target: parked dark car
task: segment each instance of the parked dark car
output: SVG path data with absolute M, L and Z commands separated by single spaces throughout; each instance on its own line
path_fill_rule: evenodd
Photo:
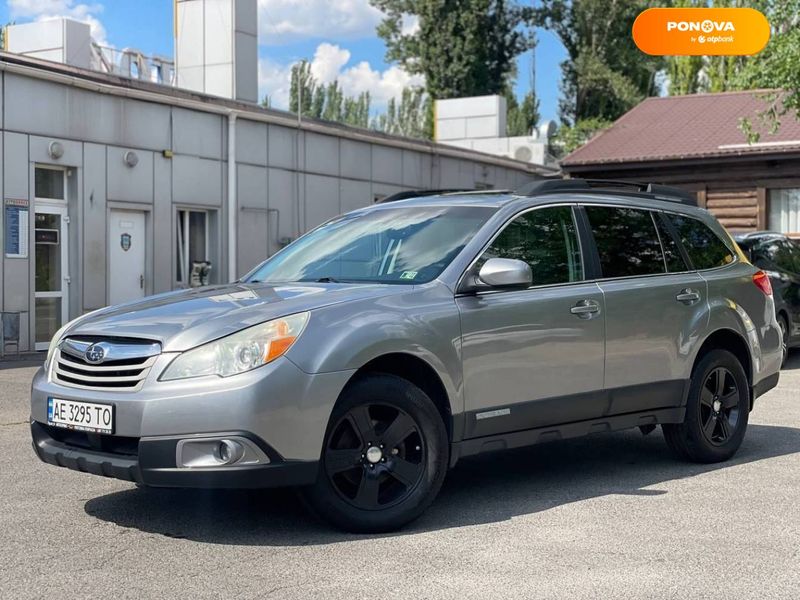
M 781 233 L 764 231 L 735 235 L 737 242 L 753 264 L 766 272 L 770 279 L 773 289 L 777 319 L 783 334 L 785 347 L 784 360 L 789 348 L 800 346 L 800 244 Z

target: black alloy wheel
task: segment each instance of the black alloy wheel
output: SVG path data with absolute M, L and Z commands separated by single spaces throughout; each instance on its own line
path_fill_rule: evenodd
M 751 405 L 749 379 L 740 359 L 729 351 L 721 349 L 713 349 L 700 356 L 693 369 L 686 404 L 686 410 L 683 422 L 661 424 L 666 443 L 676 456 L 684 460 L 701 463 L 714 463 L 728 460 L 734 456 L 741 445 L 746 433 Z
M 349 410 L 334 426 L 324 453 L 324 466 L 326 474 L 333 488 L 342 499 L 360 510 L 374 510 L 386 508 L 402 502 L 412 493 L 421 480 L 425 466 L 425 449 L 419 426 L 410 415 L 399 409 L 391 406 L 376 403 L 357 406 Z
M 721 366 L 714 369 L 707 375 L 702 388 L 698 405 L 700 410 L 700 421 L 703 433 L 707 440 L 714 446 L 724 445 L 734 434 L 739 423 L 740 394 L 734 375 L 726 368 Z

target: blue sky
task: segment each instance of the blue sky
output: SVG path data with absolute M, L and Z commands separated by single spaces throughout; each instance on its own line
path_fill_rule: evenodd
M 262 93 L 271 95 L 274 105 L 284 109 L 288 94 L 288 75 L 291 64 L 303 58 L 310 60 L 319 80 L 338 78 L 348 93 L 370 90 L 379 109 L 405 85 L 419 83 L 419 79 L 410 76 L 395 65 L 387 64 L 384 59 L 385 47 L 375 33 L 375 25 L 380 19 L 380 13 L 371 7 L 367 0 L 259 0 L 259 82 Z M 0 3 L 0 24 L 11 21 L 22 22 L 62 15 L 89 22 L 93 28 L 93 34 L 100 42 L 120 48 L 133 47 L 145 53 L 173 56 L 173 0 L 7 0 Z M 560 63 L 565 57 L 565 51 L 556 37 L 547 31 L 538 31 L 539 44 L 536 51 L 536 90 L 540 98 L 542 119 L 557 118 L 558 85 L 560 78 Z M 531 56 L 530 52 L 520 58 L 516 88 L 520 96 L 530 87 Z M 416 24 L 409 22 L 404 25 L 410 29 Z

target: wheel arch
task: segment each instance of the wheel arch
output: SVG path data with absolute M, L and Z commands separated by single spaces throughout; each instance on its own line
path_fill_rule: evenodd
M 432 401 L 436 407 L 442 419 L 448 434 L 448 439 L 451 443 L 458 434 L 456 423 L 453 417 L 453 409 L 450 396 L 442 379 L 433 366 L 422 358 L 412 354 L 401 352 L 394 352 L 380 355 L 372 359 L 359 368 L 351 377 L 347 385 L 364 375 L 382 373 L 400 377 L 419 387 Z
M 753 360 L 748 344 L 741 334 L 732 329 L 723 328 L 715 330 L 704 340 L 697 353 L 693 362 L 692 368 L 692 372 L 705 355 L 711 351 L 717 349 L 725 350 L 732 353 L 739 360 L 743 367 L 747 378 L 749 387 L 752 389 L 753 383 Z M 751 406 L 753 401 L 753 395 L 751 390 L 750 397 Z

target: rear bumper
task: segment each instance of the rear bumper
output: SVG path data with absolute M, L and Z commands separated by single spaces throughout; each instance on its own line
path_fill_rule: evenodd
M 237 466 L 218 468 L 177 468 L 176 463 L 176 446 L 180 438 L 140 438 L 135 454 L 122 453 L 75 446 L 55 439 L 48 426 L 32 420 L 31 431 L 34 451 L 43 462 L 77 471 L 158 487 L 215 488 L 265 488 L 310 485 L 315 481 L 318 469 L 318 461 L 285 460 L 262 440 L 247 432 L 235 432 L 256 442 L 269 455 L 271 463 L 265 465 Z

